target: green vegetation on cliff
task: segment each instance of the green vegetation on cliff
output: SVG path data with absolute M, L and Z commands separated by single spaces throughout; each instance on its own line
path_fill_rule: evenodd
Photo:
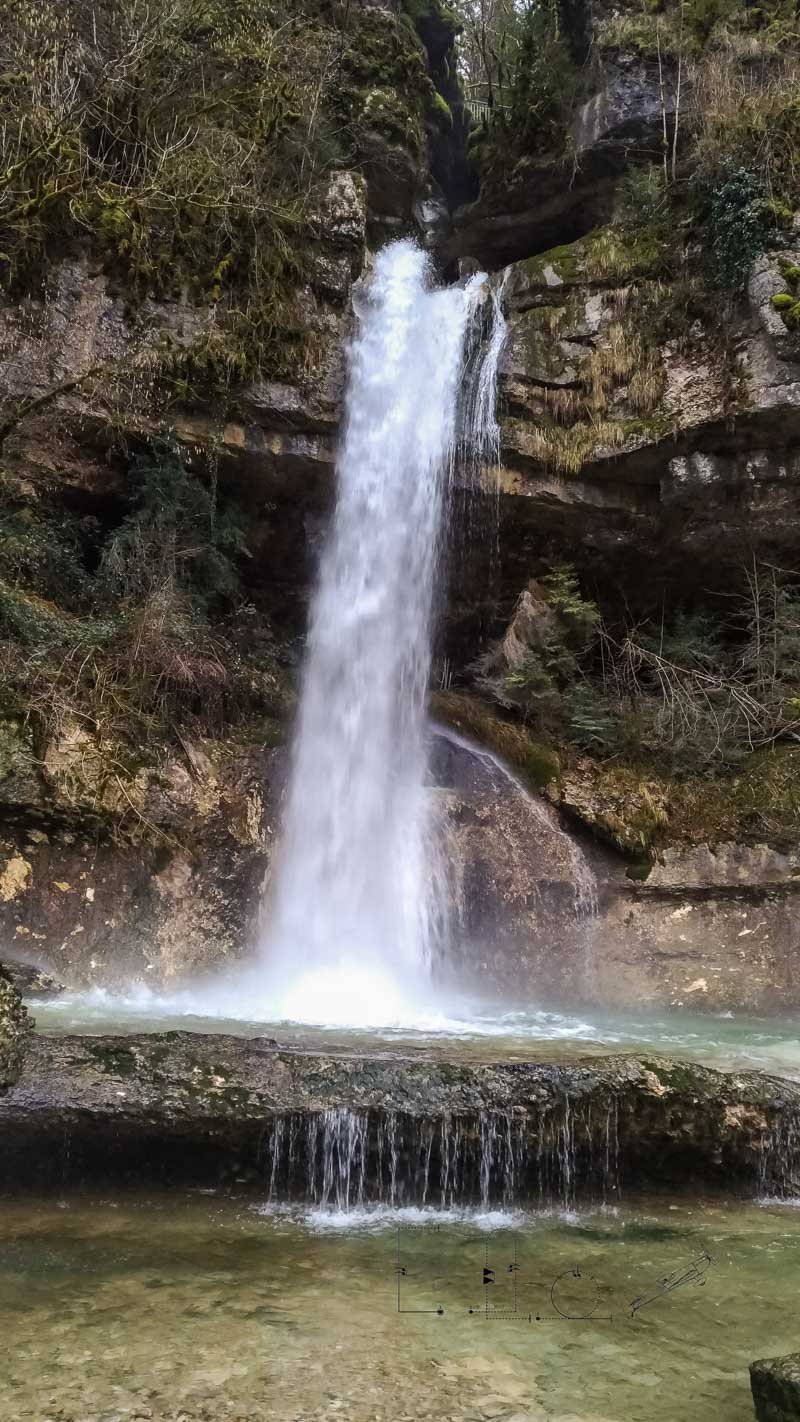
M 697 240 L 698 267 L 715 287 L 738 291 L 756 253 L 782 236 L 800 199 L 800 115 L 796 99 L 800 77 L 800 31 L 794 6 L 786 0 L 753 7 L 742 0 L 627 0 L 623 6 L 594 8 L 564 0 L 539 0 L 512 6 L 505 0 L 461 0 L 467 20 L 462 56 L 471 91 L 484 102 L 469 141 L 485 190 L 501 194 L 509 208 L 533 172 L 539 185 L 549 170 L 574 183 L 585 160 L 579 106 L 594 96 L 613 113 L 619 88 L 621 137 L 630 147 L 629 163 L 646 166 L 656 160 L 665 188 L 657 232 L 646 209 L 637 211 L 638 240 L 670 251 L 673 266 L 683 254 L 687 238 Z
M 565 735 L 573 744 L 607 756 L 621 753 L 658 759 L 670 770 L 717 764 L 736 765 L 754 749 L 783 740 L 794 741 L 800 728 L 800 595 L 796 581 L 778 574 L 774 568 L 757 566 L 740 575 L 741 592 L 731 591 L 725 607 L 707 604 L 688 611 L 678 606 L 669 617 L 603 620 L 598 605 L 582 596 L 574 570 L 561 564 L 524 592 L 503 642 L 477 664 L 478 681 L 500 704 L 519 710 L 533 729 Z
M 777 294 L 772 297 L 772 305 L 779 313 L 788 330 L 800 330 L 800 266 L 782 260 L 779 264 L 787 289 Z
M 683 594 L 669 569 L 653 568 L 658 593 L 625 577 L 624 605 L 609 580 L 638 539 L 618 524 L 621 551 L 609 550 L 603 510 L 618 477 L 650 495 L 661 478 L 662 503 L 681 507 L 675 440 L 713 461 L 718 428 L 737 429 L 737 449 L 784 438 L 777 426 L 749 435 L 760 415 L 757 360 L 744 357 L 748 319 L 772 342 L 777 321 L 763 319 L 766 301 L 791 333 L 800 327 L 800 273 L 796 265 L 796 214 L 800 206 L 800 26 L 795 5 L 779 0 L 755 7 L 738 0 L 623 0 L 622 6 L 463 0 L 473 22 L 465 63 L 479 99 L 470 147 L 481 174 L 482 198 L 465 220 L 501 263 L 521 244 L 508 286 L 511 346 L 503 427 L 510 490 L 587 472 L 597 495 L 565 494 L 591 589 L 572 578 L 571 593 L 594 607 L 595 619 L 580 633 L 563 618 L 558 602 L 565 539 L 554 499 L 533 486 L 546 527 L 532 539 L 536 577 L 524 591 L 503 639 L 463 674 L 482 700 L 459 719 L 521 766 L 516 731 L 559 756 L 550 790 L 629 855 L 647 855 L 668 839 L 796 842 L 800 829 L 800 784 L 796 748 L 800 724 L 800 596 L 791 558 L 764 553 L 764 533 L 733 548 L 728 571 Z M 619 499 L 633 526 L 643 508 L 628 492 Z M 564 195 L 571 189 L 586 193 L 582 207 Z
M 276 661 L 267 624 L 256 637 L 239 576 L 246 554 L 243 509 L 201 469 L 191 467 L 174 441 L 160 438 L 131 455 L 126 472 L 126 491 L 113 520 L 72 513 L 46 498 L 33 497 L 7 478 L 0 521 L 0 668 L 2 672 L 0 772 L 7 790 L 25 771 L 35 774 L 62 742 L 85 741 L 86 776 L 129 778 L 144 764 L 156 762 L 162 742 L 217 733 L 284 714 L 290 702 L 287 674 Z
M 150 359 L 156 397 L 146 425 L 121 413 L 101 452 L 116 473 L 111 493 L 69 488 L 55 440 L 45 449 L 53 477 L 15 466 L 14 432 L 43 413 L 49 393 L 8 400 L 0 415 L 3 450 L 0 527 L 0 777 L 22 803 L 27 775 L 39 775 L 50 745 L 85 733 L 123 781 L 185 734 L 283 738 L 290 678 L 248 574 L 259 511 L 243 487 L 260 452 L 244 451 L 237 486 L 213 448 L 191 452 L 168 435 L 173 405 L 210 414 L 211 442 L 224 427 L 238 385 L 251 378 L 314 375 L 319 251 L 326 238 L 323 201 L 331 176 L 345 168 L 370 189 L 372 233 L 401 231 L 426 175 L 431 146 L 461 132 L 458 84 L 447 45 L 461 25 L 460 73 L 476 111 L 470 148 L 485 185 L 510 214 L 532 172 L 567 187 L 582 180 L 574 126 L 580 104 L 619 72 L 663 88 L 663 125 L 625 173 L 604 174 L 615 199 L 592 232 L 529 258 L 530 305 L 514 311 L 515 332 L 534 378 L 507 418 L 524 428 L 528 461 L 575 476 L 593 459 L 657 444 L 675 430 L 675 404 L 664 401 L 668 362 L 694 358 L 718 380 L 710 397 L 719 421 L 741 412 L 731 313 L 757 252 L 784 247 L 799 193 L 798 22 L 783 0 L 754 8 L 732 0 L 649 0 L 591 14 L 587 4 L 405 0 L 396 12 L 317 0 L 169 0 L 159 8 L 134 0 L 0 3 L 0 89 L 6 122 L 0 140 L 0 282 L 12 314 L 32 295 L 51 298 L 58 263 L 79 254 L 90 279 L 102 270 L 134 330 L 146 325 L 154 301 L 203 315 L 195 336 L 164 329 Z M 579 766 L 609 808 L 603 830 L 630 853 L 649 852 L 664 834 L 789 835 L 798 818 L 796 733 L 800 730 L 800 613 L 794 580 L 761 565 L 736 578 L 735 598 L 653 609 L 647 593 L 623 614 L 608 587 L 580 582 L 553 538 L 536 565 L 540 630 L 509 660 L 485 657 L 471 675 L 485 700 L 439 699 L 436 709 L 508 758 L 535 787 L 559 785 Z M 771 304 L 789 330 L 800 320 L 798 268 L 784 260 Z M 299 629 L 303 567 L 287 593 L 286 643 Z M 362 223 L 344 252 L 342 294 L 363 257 Z M 279 583 L 267 552 L 259 578 Z M 67 371 L 60 395 L 84 376 Z
M 67 4 L 0 1 L 0 93 L 4 117 L 0 143 L 0 283 L 14 295 L 41 288 L 60 256 L 88 251 L 114 277 L 133 313 L 147 298 L 178 299 L 214 309 L 218 319 L 195 346 L 168 359 L 173 378 L 224 387 L 256 372 L 286 373 L 302 364 L 308 332 L 296 292 L 309 278 L 314 244 L 321 235 L 318 202 L 326 180 L 338 166 L 358 167 L 393 145 L 418 164 L 424 152 L 427 122 L 442 125 L 446 118 L 428 74 L 423 47 L 409 17 L 312 0 L 170 0 L 154 7 L 139 0 L 68 0 Z
M 324 146 L 319 108 L 325 92 L 332 39 L 319 24 L 298 26 L 297 18 L 264 0 L 176 0 L 154 7 L 127 0 L 96 6 L 73 0 L 65 5 L 4 3 L 0 9 L 3 37 L 0 72 L 5 118 L 0 177 L 0 243 L 4 284 L 16 292 L 40 280 L 53 258 L 88 243 L 117 278 L 131 303 L 148 296 L 174 296 L 223 305 L 240 343 L 231 338 L 221 355 L 235 373 L 262 358 L 280 364 L 301 332 L 291 317 L 290 297 L 301 269 L 297 240 L 314 190 Z
M 570 146 L 569 126 L 578 101 L 586 91 L 587 73 L 574 54 L 581 37 L 573 31 L 571 46 L 567 0 L 549 0 L 523 5 L 508 4 L 505 0 L 476 4 L 471 0 L 461 0 L 465 34 L 461 42 L 462 59 L 468 78 L 468 95 L 486 104 L 470 135 L 470 153 L 484 184 L 499 190 L 514 180 L 515 171 L 537 157 L 567 158 Z
M 434 697 L 435 713 L 505 757 L 533 785 L 569 807 L 598 833 L 634 858 L 650 854 L 663 841 L 714 842 L 727 839 L 784 844 L 796 839 L 800 824 L 800 594 L 796 582 L 760 565 L 740 572 L 739 595 L 658 616 L 602 615 L 599 606 L 582 592 L 574 569 L 561 564 L 523 592 L 503 640 L 474 664 L 471 678 L 478 697 L 455 691 Z

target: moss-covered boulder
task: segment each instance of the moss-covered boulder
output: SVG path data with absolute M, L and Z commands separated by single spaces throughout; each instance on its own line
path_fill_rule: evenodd
M 758 1422 L 796 1422 L 800 1417 L 800 1352 L 782 1357 L 755 1361 L 750 1366 L 751 1386 Z
M 32 1025 L 19 995 L 4 974 L 0 971 L 0 1094 L 15 1083 L 20 1074 L 26 1045 L 32 1029 Z

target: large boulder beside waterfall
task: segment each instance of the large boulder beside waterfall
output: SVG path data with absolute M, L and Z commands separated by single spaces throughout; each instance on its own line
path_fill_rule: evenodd
M 557 812 L 540 796 L 531 794 L 513 772 L 489 751 L 474 746 L 455 733 L 439 728 L 433 739 L 431 767 L 439 801 L 440 821 L 451 865 L 455 906 L 452 941 L 444 971 L 453 977 L 455 987 L 489 997 L 510 998 L 524 985 L 525 993 L 552 998 L 576 988 L 585 946 L 585 933 L 595 913 L 595 877 L 580 844 L 566 832 Z
M 27 1044 L 32 1030 L 32 1025 L 18 993 L 0 969 L 0 1094 L 15 1083 L 20 1074 Z

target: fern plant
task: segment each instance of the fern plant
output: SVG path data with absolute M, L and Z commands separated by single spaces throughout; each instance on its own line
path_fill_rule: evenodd
M 103 555 L 100 581 L 103 592 L 130 600 L 142 599 L 167 582 L 182 590 L 197 611 L 206 612 L 213 603 L 232 596 L 238 589 L 237 558 L 246 554 L 243 517 L 239 508 L 218 506 L 215 487 L 188 468 L 184 454 L 173 437 L 157 439 L 134 460 L 129 474 L 133 485 L 130 511 L 108 541 Z

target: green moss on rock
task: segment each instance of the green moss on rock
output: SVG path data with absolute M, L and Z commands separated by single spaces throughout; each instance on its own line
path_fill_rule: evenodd
M 440 34 L 446 30 L 454 37 L 462 27 L 461 21 L 457 11 L 441 0 L 402 0 L 402 10 L 417 25 L 431 24 L 436 26 Z
M 550 797 L 633 861 L 630 877 L 640 877 L 659 849 L 667 845 L 711 845 L 734 842 L 744 845 L 769 844 L 779 849 L 796 846 L 800 817 L 800 747 L 780 745 L 751 754 L 737 770 L 695 775 L 669 776 L 640 757 L 636 764 L 623 765 L 595 760 L 561 747 L 561 776 L 557 786 L 551 786 Z
M 683 1094 L 702 1093 L 705 1084 L 703 1071 L 689 1063 L 662 1059 L 654 1060 L 643 1058 L 642 1064 L 657 1080 L 666 1089 Z
M 790 330 L 800 330 L 800 299 L 789 291 L 771 296 L 771 305 L 779 314 L 785 326 Z
M 582 262 L 582 244 L 578 242 L 571 244 L 564 244 L 516 264 L 515 271 L 519 272 L 525 283 L 545 290 L 552 289 L 553 284 L 552 275 L 548 282 L 547 275 L 548 271 L 554 275 L 558 283 L 568 284 L 580 281 L 584 274 L 584 268 Z
M 654 277 L 660 274 L 664 266 L 663 245 L 657 232 L 648 225 L 613 223 L 595 229 L 574 242 L 560 245 L 516 264 L 515 269 L 524 285 L 544 291 L 552 291 L 558 284 L 611 286 L 625 283 L 637 278 Z
M 140 1064 L 133 1049 L 114 1040 L 107 1041 L 101 1037 L 94 1039 L 87 1039 L 86 1049 L 101 1072 L 117 1077 L 132 1077 L 138 1074 Z
M 424 47 L 414 27 L 405 16 L 398 17 L 386 11 L 356 11 L 351 20 L 337 91 L 331 105 L 356 134 L 359 147 L 370 133 L 406 147 L 415 158 L 424 146 L 424 116 L 434 101 L 434 89 L 429 77 Z
M 428 114 L 432 125 L 445 135 L 453 128 L 453 116 L 450 106 L 444 98 L 438 91 L 434 90 L 430 97 L 428 107 Z

